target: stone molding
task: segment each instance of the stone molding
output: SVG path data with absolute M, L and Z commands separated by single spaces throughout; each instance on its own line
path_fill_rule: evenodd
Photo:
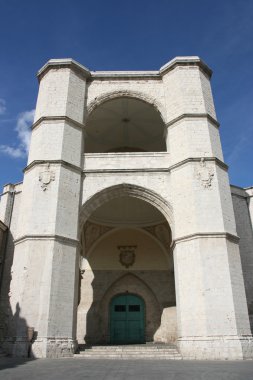
M 249 199 L 250 197 L 246 195 L 245 196 L 237 194 L 238 193 L 231 192 L 231 196 L 234 197 L 235 197 L 245 200 L 243 201 L 247 201 L 248 197 Z
M 122 169 L 105 169 L 107 168 L 101 169 L 84 169 L 83 172 L 84 174 L 109 173 L 119 173 L 117 174 L 123 173 L 121 174 L 128 173 L 134 173 L 139 172 L 148 173 L 152 172 L 153 173 L 157 173 L 161 172 L 168 173 L 179 167 L 187 164 L 193 162 L 201 162 L 203 159 L 203 157 L 191 157 L 178 162 L 166 168 L 144 168 Z M 226 171 L 228 170 L 228 166 L 222 161 L 216 157 L 204 157 L 205 162 L 213 162 L 219 166 L 221 168 Z
M 207 113 L 185 113 L 187 114 L 182 114 L 179 116 L 173 119 L 165 124 L 167 128 L 168 128 L 182 120 L 187 118 L 194 119 L 207 118 L 217 129 L 220 127 L 220 123 L 209 114 Z
M 18 195 L 16 194 L 22 193 L 22 190 L 17 190 L 19 191 L 14 190 L 12 191 L 7 191 L 0 194 L 0 198 L 1 197 L 7 194 L 13 194 Z M 19 183 L 21 184 L 24 182 Z
M 93 111 L 98 107 L 105 102 L 122 97 L 126 97 L 133 98 L 139 100 L 141 100 L 153 106 L 159 114 L 164 124 L 165 124 L 166 113 L 166 109 L 159 100 L 158 102 L 156 98 L 139 91 L 130 90 L 124 89 L 126 90 L 120 90 L 107 92 L 98 97 L 94 99 L 88 103 L 87 108 L 87 119 Z
M 96 209 L 104 203 L 120 196 L 132 196 L 145 201 L 152 205 L 160 211 L 165 218 L 169 224 L 173 234 L 174 223 L 173 210 L 171 205 L 158 194 L 153 191 L 143 187 L 126 183 L 122 183 L 122 184 L 109 187 L 102 190 L 98 192 L 86 200 L 81 209 L 80 216 L 80 226 L 79 230 L 82 231 L 83 226 L 86 221 L 93 212 Z
M 247 201 L 253 196 L 253 194 L 251 194 L 251 187 L 247 188 L 243 188 L 238 186 L 232 185 L 230 185 L 231 195 L 235 197 L 237 197 L 243 199 Z
M 187 241 L 198 239 L 215 238 L 219 238 L 226 239 L 232 242 L 237 244 L 238 243 L 240 239 L 237 235 L 226 232 L 199 232 L 195 233 L 187 235 L 177 238 L 172 241 L 171 248 L 173 250 L 175 248 L 176 244 Z
M 136 156 L 137 157 L 150 157 L 155 158 L 159 157 L 168 158 L 170 155 L 170 153 L 166 151 L 151 152 L 147 151 L 142 151 L 144 152 L 104 152 L 98 153 L 100 152 L 94 153 L 84 153 L 85 158 L 98 158 L 105 157 L 103 158 L 113 157 L 111 158 L 118 157 L 128 157 L 128 158 Z
M 55 234 L 48 234 L 42 235 L 36 234 L 32 235 L 26 234 L 28 235 L 24 235 L 14 240 L 14 244 L 16 245 L 28 240 L 53 240 L 61 242 L 68 245 L 77 246 L 79 243 L 79 241 L 75 239 L 70 238 L 63 236 Z
M 212 75 L 212 71 L 204 61 L 197 56 L 178 56 L 173 59 L 161 67 L 159 71 L 161 75 L 163 75 L 174 69 L 178 66 L 195 66 L 199 67 L 202 71 L 202 72 L 208 76 L 210 79 Z
M 167 173 L 183 165 L 193 162 L 201 162 L 203 159 L 203 157 L 192 157 L 181 161 L 166 168 L 144 168 L 122 169 L 83 169 L 83 170 L 79 167 L 66 161 L 62 160 L 35 160 L 31 162 L 28 166 L 23 169 L 24 174 L 25 173 L 32 169 L 35 165 L 46 165 L 50 164 L 61 165 L 77 172 L 83 173 L 84 175 L 88 174 L 105 173 L 117 173 L 119 174 L 141 172 L 146 173 L 144 172 L 150 173 L 148 172 L 156 173 L 163 172 Z M 204 157 L 205 162 L 213 162 L 217 164 L 221 168 L 227 171 L 229 167 L 225 163 L 216 157 Z
M 16 190 L 20 187 L 22 187 L 23 182 L 18 182 L 14 184 L 10 183 L 4 185 L 3 188 L 3 193 L 0 194 L 0 196 L 2 196 L 8 194 L 13 194 L 13 193 L 17 194 L 23 191 L 21 190 Z
M 162 218 L 162 215 L 160 220 L 156 220 L 154 221 L 150 220 L 147 222 L 139 222 L 133 221 L 125 222 L 124 220 L 124 223 L 118 222 L 115 225 L 115 221 L 112 220 L 108 218 L 109 219 L 105 219 L 101 220 L 101 218 L 98 220 L 92 216 L 88 219 L 91 223 L 105 226 L 109 226 L 113 228 L 117 228 L 117 226 L 123 227 L 121 226 L 128 227 L 134 226 L 134 228 L 142 228 L 150 226 L 155 226 L 158 224 L 162 224 L 164 220 L 164 218 Z
M 138 172 L 147 173 L 156 173 L 165 172 L 165 173 L 169 172 L 169 169 L 167 168 L 136 168 L 138 169 L 132 168 L 134 169 L 84 169 L 83 172 L 85 174 L 89 174 L 112 173 L 122 174 L 129 173 L 140 173 Z
M 53 68 L 54 69 L 69 68 L 76 72 L 80 75 L 86 78 L 90 76 L 91 75 L 89 69 L 79 63 L 71 58 L 66 58 L 62 59 L 51 59 L 38 71 L 37 75 L 39 82 L 43 77 L 49 70 Z
M 77 72 L 80 75 L 90 80 L 100 78 L 111 79 L 115 78 L 116 79 L 123 78 L 132 79 L 143 78 L 160 79 L 166 74 L 170 71 L 174 70 L 177 66 L 192 66 L 198 67 L 210 79 L 212 75 L 212 71 L 207 65 L 204 61 L 197 56 L 179 56 L 171 60 L 164 65 L 158 70 L 154 71 L 91 71 L 86 67 L 71 58 L 51 59 L 38 71 L 37 75 L 39 82 L 45 74 L 51 69 L 71 68 L 72 70 Z
M 76 128 L 81 129 L 81 130 L 84 129 L 84 124 L 80 123 L 69 117 L 64 115 L 62 116 L 46 116 L 40 117 L 36 122 L 35 121 L 31 127 L 32 130 L 36 128 L 42 124 L 42 123 L 47 121 L 51 122 L 58 121 L 62 122 L 66 122 L 70 124 Z
M 0 195 L 11 194 L 15 192 L 15 188 L 16 184 L 8 183 L 9 184 L 5 184 L 3 188 L 3 193 Z
M 193 158 L 188 158 L 170 166 L 168 169 L 171 171 L 183 165 L 187 164 L 191 162 L 201 162 L 203 159 L 207 162 L 213 162 L 219 166 L 220 168 L 225 170 L 226 171 L 228 170 L 228 166 L 222 161 L 216 157 L 191 157 Z
M 246 187 L 244 190 L 246 191 L 247 195 L 249 198 L 253 197 L 253 188 L 251 185 L 250 187 Z
M 102 95 L 99 99 L 93 100 L 88 106 L 88 115 L 93 112 L 93 110 L 105 102 L 109 100 L 114 99 L 121 97 L 129 97 L 142 100 L 152 105 L 157 111 L 160 115 L 166 127 L 168 128 L 184 119 L 196 119 L 207 118 L 217 129 L 220 127 L 220 123 L 209 114 L 207 113 L 189 113 L 183 114 L 175 118 L 168 122 L 164 121 L 163 113 L 165 112 L 163 105 L 159 103 L 154 99 L 142 93 L 132 91 L 128 91 L 116 91 Z M 85 124 L 80 123 L 73 119 L 67 116 L 61 115 L 63 116 L 44 116 L 39 118 L 31 127 L 32 130 L 35 129 L 43 123 L 47 121 L 51 122 L 55 121 L 66 122 L 73 125 L 76 128 L 81 129 L 85 129 Z
M 102 80 L 104 79 L 108 80 L 112 79 L 121 80 L 125 80 L 125 79 L 129 80 L 133 79 L 134 80 L 145 80 L 149 79 L 156 80 L 161 80 L 162 78 L 159 71 L 152 71 L 91 71 L 91 76 L 89 79 L 90 81 L 98 79 Z
M 79 167 L 66 161 L 62 160 L 33 160 L 28 166 L 23 169 L 24 174 L 25 173 L 32 169 L 34 166 L 41 165 L 46 165 L 50 164 L 55 165 L 61 165 L 68 169 L 70 169 L 79 173 L 83 172 L 81 171 L 83 170 Z

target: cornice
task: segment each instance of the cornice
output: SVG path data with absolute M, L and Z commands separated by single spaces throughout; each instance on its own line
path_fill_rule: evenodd
M 181 166 L 189 163 L 190 162 L 199 162 L 201 161 L 203 157 L 191 157 L 193 158 L 188 158 L 172 165 L 169 168 L 170 172 L 171 171 Z M 228 166 L 222 161 L 216 157 L 204 157 L 204 160 L 208 162 L 214 162 L 221 168 L 227 171 L 228 170 Z
M 36 160 L 32 161 L 29 165 L 25 167 L 23 171 L 24 173 L 30 170 L 35 166 L 39 165 L 52 164 L 61 165 L 68 168 L 80 173 L 87 174 L 108 174 L 115 173 L 119 174 L 132 173 L 167 173 L 174 170 L 181 166 L 185 165 L 192 162 L 200 162 L 202 159 L 202 157 L 192 157 L 178 162 L 174 164 L 167 167 L 149 168 L 137 168 L 121 169 L 113 168 L 105 169 L 107 168 L 95 169 L 81 169 L 81 167 L 75 165 L 63 160 Z M 227 171 L 229 167 L 225 163 L 216 157 L 204 157 L 205 161 L 209 162 L 213 162 L 217 164 L 221 168 Z
M 63 242 L 63 243 L 71 245 L 76 246 L 80 243 L 79 242 L 78 240 L 63 236 L 64 235 L 50 234 L 41 235 L 39 234 L 26 234 L 28 235 L 24 235 L 14 240 L 14 244 L 16 245 L 25 241 L 30 240 L 51 240 Z
M 198 232 L 196 233 L 195 233 L 187 235 L 174 239 L 171 245 L 172 250 L 174 249 L 177 244 L 188 241 L 197 239 L 214 238 L 221 238 L 226 239 L 232 242 L 237 243 L 238 243 L 240 239 L 237 235 L 226 232 Z
M 118 79 L 122 80 L 127 79 L 134 79 L 145 80 L 149 79 L 156 80 L 160 80 L 162 79 L 159 71 L 93 71 L 92 70 L 90 80 L 95 79 L 93 80 L 100 79 L 100 80 L 107 79 L 105 80 L 112 79 Z
M 80 75 L 86 78 L 90 77 L 90 73 L 89 69 L 71 58 L 65 58 L 61 59 L 51 59 L 38 71 L 37 75 L 39 82 L 43 76 L 51 69 L 70 68 L 75 71 Z
M 212 71 L 204 61 L 197 56 L 183 56 L 181 57 L 176 57 L 161 67 L 159 71 L 161 75 L 163 75 L 172 70 L 176 67 L 179 66 L 198 66 L 210 79 L 212 75 Z
M 159 168 L 138 168 L 120 169 L 112 168 L 108 169 L 104 168 L 98 169 L 84 169 L 83 172 L 85 175 L 88 174 L 95 174 L 108 173 L 106 174 L 115 173 L 119 174 L 132 173 L 168 173 L 180 167 L 189 163 L 195 162 L 199 162 L 201 161 L 203 157 L 191 157 L 178 162 L 174 164 L 167 167 Z M 228 166 L 222 161 L 216 157 L 204 157 L 205 162 L 213 162 L 218 165 L 218 166 L 224 170 L 228 171 Z
M 77 72 L 80 75 L 90 80 L 101 79 L 99 80 L 108 79 L 141 79 L 145 80 L 149 78 L 153 80 L 161 80 L 163 76 L 174 69 L 179 66 L 192 66 L 198 67 L 211 79 L 212 71 L 207 65 L 204 61 L 197 56 L 183 56 L 181 57 L 176 57 L 168 62 L 159 69 L 161 70 L 147 71 L 91 71 L 86 67 L 82 65 L 76 61 L 70 58 L 55 59 L 51 59 L 38 71 L 37 76 L 39 81 L 50 69 L 70 68 Z
M 48 121 L 51 122 L 57 121 L 62 122 L 66 122 L 70 124 L 73 124 L 76 128 L 80 129 L 84 129 L 84 124 L 80 123 L 73 119 L 67 116 L 42 116 L 44 117 L 40 117 L 35 123 L 34 122 L 31 128 L 32 130 L 34 129 L 44 122 Z
M 167 168 L 138 168 L 120 169 L 112 168 L 108 169 L 104 168 L 106 169 L 84 169 L 83 172 L 85 174 L 94 174 L 109 173 L 107 174 L 114 173 L 120 174 L 131 173 L 160 173 L 164 172 L 166 173 L 170 170 Z
M 144 157 L 159 158 L 163 157 L 168 158 L 169 155 L 170 157 L 170 153 L 166 151 L 160 151 L 156 152 L 148 151 L 143 151 L 139 152 L 104 152 L 98 153 L 100 152 L 94 153 L 84 153 L 84 156 L 89 159 L 92 158 L 104 158 L 113 157 L 111 158 L 118 157 Z
M 24 168 L 23 171 L 25 173 L 32 169 L 35 166 L 39 165 L 52 164 L 61 165 L 69 169 L 71 169 L 81 174 L 82 170 L 80 167 L 63 160 L 59 159 L 60 160 L 36 160 L 32 161 L 29 165 Z
M 183 119 L 190 118 L 194 119 L 205 118 L 212 123 L 215 127 L 219 128 L 220 125 L 218 121 L 211 116 L 210 114 L 206 113 L 184 113 L 186 114 L 182 114 L 179 116 L 166 123 L 166 127 L 168 128 L 175 124 Z

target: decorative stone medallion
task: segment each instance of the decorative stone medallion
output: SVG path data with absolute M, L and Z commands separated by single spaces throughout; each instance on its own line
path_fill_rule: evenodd
M 108 232 L 114 228 L 112 227 L 106 226 L 93 223 L 87 221 L 84 227 L 84 238 L 83 236 L 84 245 L 86 252 L 87 253 L 93 244 L 104 234 Z
M 39 180 L 41 183 L 41 188 L 44 190 L 42 191 L 46 191 L 50 182 L 55 180 L 55 174 L 54 172 L 49 170 L 50 166 L 50 164 L 48 164 L 47 167 L 47 169 L 39 174 Z
M 207 188 L 211 188 L 212 182 L 214 175 L 214 173 L 213 168 L 207 166 L 205 161 L 204 158 L 201 158 L 200 164 L 199 168 L 196 169 L 196 178 L 200 180 L 202 186 L 207 189 Z
M 135 261 L 136 254 L 135 253 L 135 249 L 138 247 L 136 246 L 118 246 L 119 251 L 120 249 L 119 259 L 120 263 L 127 268 L 133 265 Z

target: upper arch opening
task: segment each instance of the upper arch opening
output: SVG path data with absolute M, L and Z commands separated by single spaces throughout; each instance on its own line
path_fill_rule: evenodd
M 93 109 L 87 120 L 86 126 L 85 147 L 85 153 L 125 152 L 139 152 L 143 151 L 150 152 L 155 152 L 166 151 L 165 132 L 165 127 L 162 119 L 159 113 L 153 105 L 139 99 L 125 96 L 121 96 L 104 102 L 97 107 Z

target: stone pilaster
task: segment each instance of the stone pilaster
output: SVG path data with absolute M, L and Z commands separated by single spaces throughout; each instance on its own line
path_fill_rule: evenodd
M 209 80 L 211 73 L 201 61 L 197 59 L 185 63 L 183 59 L 168 70 L 164 69 L 164 83 L 168 122 L 167 146 L 171 156 L 171 193 L 173 204 L 175 225 L 174 232 L 174 256 L 179 339 L 178 344 L 184 358 L 205 359 L 235 359 L 252 357 L 252 342 L 242 272 L 234 215 L 226 166 L 223 159 L 218 128 Z
M 32 355 L 39 357 L 49 357 L 68 356 L 73 354 L 75 347 L 75 327 L 77 294 L 76 290 L 78 275 L 77 241 L 78 233 L 78 221 L 81 183 L 81 169 L 83 145 L 83 124 L 85 113 L 85 107 L 86 79 L 89 74 L 88 70 L 71 60 L 52 60 L 42 68 L 39 74 L 40 86 L 32 134 L 28 165 L 25 170 L 23 186 L 22 201 L 18 229 L 18 235 L 15 242 L 15 251 L 13 269 L 13 279 L 11 285 L 11 303 L 16 329 L 16 343 L 12 351 L 17 355 L 26 355 L 27 346 L 26 341 L 26 335 L 27 327 L 34 327 L 35 333 L 32 348 Z
M 248 187 L 250 188 L 246 188 L 245 190 L 248 196 L 248 203 L 249 213 L 251 221 L 251 226 L 253 226 L 253 187 Z
M 11 184 L 8 184 L 4 186 L 3 193 L 1 194 L 0 211 L 0 219 L 5 225 L 9 227 L 10 226 L 12 210 L 13 206 L 15 190 L 15 185 Z

